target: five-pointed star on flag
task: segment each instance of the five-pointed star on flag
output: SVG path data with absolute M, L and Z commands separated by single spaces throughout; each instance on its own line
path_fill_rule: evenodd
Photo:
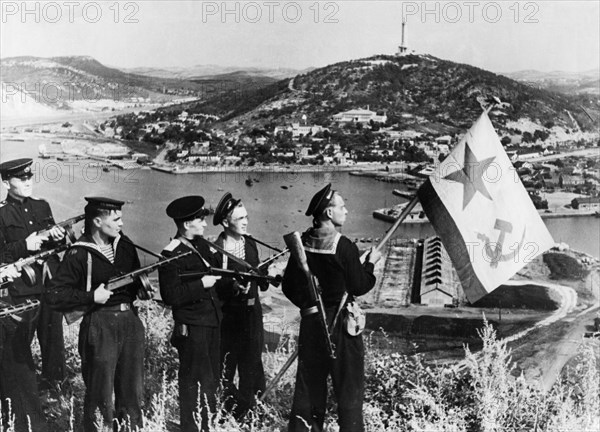
M 463 211 L 474 196 L 477 191 L 490 200 L 492 199 L 483 181 L 483 174 L 496 156 L 491 157 L 478 161 L 466 142 L 465 142 L 464 164 L 462 169 L 454 172 L 444 177 L 444 179 L 464 184 L 463 185 Z

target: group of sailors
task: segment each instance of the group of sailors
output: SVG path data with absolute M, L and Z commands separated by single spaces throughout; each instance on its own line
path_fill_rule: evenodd
M 1 287 L 0 302 L 12 307 L 39 301 L 40 307 L 0 319 L 0 393 L 4 426 L 11 411 L 16 432 L 49 430 L 41 405 L 31 346 L 32 338 L 37 331 L 42 357 L 41 385 L 58 391 L 65 380 L 65 353 L 62 330 L 63 314 L 69 323 L 80 317 L 79 350 L 85 391 L 83 421 L 84 432 L 113 430 L 127 423 L 133 430 L 143 427 L 144 359 L 145 330 L 133 303 L 138 299 L 152 299 L 155 294 L 141 270 L 138 249 L 158 257 L 160 300 L 172 309 L 174 323 L 171 342 L 179 354 L 178 386 L 181 432 L 208 431 L 216 408 L 216 394 L 222 385 L 226 399 L 224 408 L 241 421 L 267 387 L 261 358 L 264 342 L 263 318 L 259 293 L 272 282 L 260 260 L 257 240 L 248 235 L 248 213 L 242 201 L 226 193 L 217 205 L 212 222 L 223 229 L 214 244 L 203 238 L 209 213 L 203 196 L 185 196 L 173 200 L 165 210 L 174 223 L 175 235 L 159 254 L 148 251 L 122 233 L 124 202 L 106 197 L 86 197 L 83 234 L 75 240 L 67 228 L 55 223 L 48 202 L 32 196 L 32 159 L 18 159 L 0 163 L 0 174 L 8 197 L 0 206 Z M 322 431 L 326 413 L 327 379 L 330 374 L 338 403 L 338 423 L 342 432 L 363 432 L 362 406 L 364 395 L 364 345 L 353 310 L 355 298 L 368 292 L 374 285 L 373 267 L 382 255 L 373 247 L 361 262 L 357 246 L 338 232 L 348 213 L 342 196 L 328 185 L 313 196 L 305 216 L 313 217 L 313 226 L 303 233 L 301 243 L 306 255 L 305 262 L 291 255 L 282 279 L 283 293 L 299 308 L 302 316 L 298 344 L 298 366 L 288 431 Z M 26 278 L 19 263 L 32 256 L 68 243 L 61 261 L 58 253 L 32 265 L 34 273 Z M 307 288 L 313 275 L 318 284 L 318 299 Z

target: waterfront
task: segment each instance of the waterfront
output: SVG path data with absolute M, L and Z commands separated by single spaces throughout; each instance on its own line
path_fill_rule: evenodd
M 38 146 L 44 140 L 28 140 L 24 142 L 2 141 L 0 145 L 1 160 L 23 157 L 35 157 L 35 195 L 46 198 L 50 202 L 57 222 L 82 212 L 85 203 L 84 196 L 108 196 L 129 202 L 124 209 L 124 231 L 143 246 L 159 252 L 174 233 L 174 225 L 164 212 L 168 203 L 179 196 L 197 194 L 207 198 L 207 206 L 214 206 L 226 191 L 244 199 L 250 216 L 250 232 L 258 238 L 279 247 L 283 247 L 282 235 L 295 230 L 304 230 L 310 225 L 310 219 L 303 215 L 312 195 L 329 182 L 344 195 L 350 214 L 342 232 L 350 238 L 379 238 L 391 224 L 372 218 L 373 209 L 390 206 L 403 200 L 391 194 L 397 184 L 376 181 L 370 178 L 351 176 L 345 172 L 316 172 L 306 173 L 256 172 L 243 170 L 233 173 L 175 175 L 145 169 L 127 170 L 112 169 L 107 172 L 84 161 L 61 162 L 36 158 Z M 576 249 L 600 258 L 600 235 L 599 220 L 592 217 L 549 219 L 545 221 L 556 242 L 564 242 Z M 419 238 L 434 234 L 430 224 L 404 224 L 396 233 L 403 238 Z M 209 218 L 208 236 L 217 235 L 220 231 Z M 257 180 L 251 188 L 245 182 L 248 176 Z M 268 252 L 263 250 L 262 255 L 266 256 Z

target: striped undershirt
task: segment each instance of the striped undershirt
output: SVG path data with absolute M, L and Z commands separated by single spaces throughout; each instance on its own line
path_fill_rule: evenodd
M 108 244 L 106 245 L 98 245 L 99 248 L 102 253 L 110 262 L 114 264 L 114 255 L 113 246 L 112 244 Z

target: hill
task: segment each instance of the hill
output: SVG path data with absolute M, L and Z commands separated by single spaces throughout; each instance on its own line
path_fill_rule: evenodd
M 222 126 L 226 129 L 241 124 L 248 129 L 260 127 L 267 128 L 299 119 L 306 115 L 309 123 L 328 125 L 334 114 L 355 108 L 365 108 L 388 115 L 388 125 L 397 125 L 398 130 L 412 130 L 436 134 L 450 134 L 464 131 L 481 112 L 480 102 L 491 95 L 500 98 L 504 103 L 493 112 L 495 125 L 502 132 L 510 133 L 520 119 L 527 119 L 540 129 L 556 126 L 568 131 L 593 131 L 597 129 L 580 107 L 582 101 L 578 98 L 525 85 L 507 77 L 464 64 L 460 64 L 426 55 L 409 55 L 402 57 L 379 55 L 368 58 L 338 63 L 314 70 L 260 89 L 247 91 L 243 94 L 225 94 L 197 104 L 194 109 L 219 116 L 226 121 Z M 600 111 L 597 100 L 587 100 L 586 110 L 596 117 Z
M 89 56 L 68 56 L 51 58 L 29 57 L 13 57 L 0 59 L 0 69 L 3 91 L 7 98 L 23 100 L 22 104 L 14 103 L 4 110 L 3 116 L 18 115 L 28 112 L 37 112 L 47 107 L 53 110 L 93 110 L 119 108 L 126 104 L 140 103 L 147 104 L 159 104 L 180 99 L 201 99 L 246 86 L 260 88 L 275 81 L 275 79 L 243 71 L 222 75 L 210 76 L 206 78 L 182 79 L 175 77 L 158 77 L 126 72 L 106 66 Z M 19 110 L 12 110 L 12 105 L 19 106 Z M 20 97 L 25 92 L 29 97 Z
M 570 95 L 600 95 L 600 70 L 596 69 L 582 72 L 569 72 L 561 71 L 543 72 L 535 70 L 528 70 L 506 73 L 502 74 L 510 78 L 526 84 L 548 90 L 562 93 Z

